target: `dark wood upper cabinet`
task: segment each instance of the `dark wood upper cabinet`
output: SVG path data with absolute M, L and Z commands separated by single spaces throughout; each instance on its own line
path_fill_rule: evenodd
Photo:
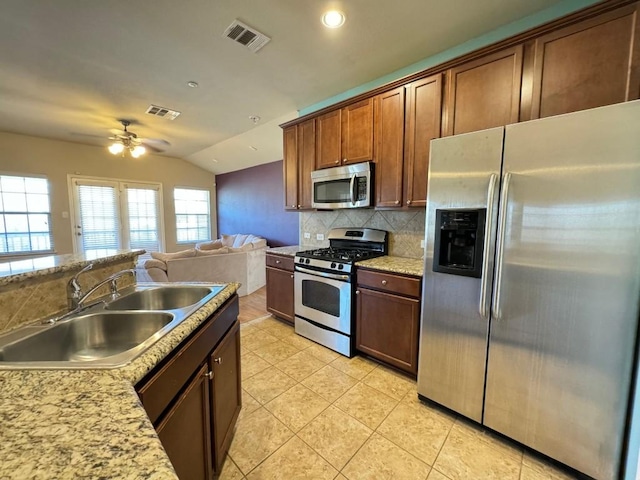
M 285 205 L 285 210 L 303 210 L 312 208 L 312 194 L 311 173 L 315 168 L 316 142 L 316 119 L 311 119 L 299 124 L 285 128 L 283 132 L 283 158 Z
M 286 210 L 296 210 L 298 203 L 298 165 L 297 142 L 297 126 L 295 125 L 283 129 L 283 171 L 284 175 L 285 207 Z
M 240 339 L 240 324 L 236 323 L 212 353 L 209 358 L 209 369 L 213 373 L 211 393 L 212 428 L 213 434 L 213 467 L 215 472 L 220 473 L 227 452 L 230 446 L 233 436 L 235 424 L 241 409 Z
M 374 100 L 375 147 L 374 160 L 376 164 L 375 169 L 376 207 L 400 207 L 402 202 L 404 134 L 405 88 L 400 87 L 390 91 L 376 96 Z
M 359 163 L 357 162 L 369 161 L 373 159 L 373 98 L 369 98 L 343 108 L 342 111 L 342 164 Z
M 341 110 L 332 111 L 320 116 L 316 120 L 316 126 L 317 130 L 316 137 L 316 167 L 319 169 L 338 166 L 342 163 L 341 144 L 341 130 L 342 126 L 341 117 Z
M 634 4 L 541 36 L 534 43 L 533 96 L 531 104 L 531 118 L 540 118 L 637 99 L 640 93 L 640 29 L 638 25 L 638 4 Z
M 426 207 L 427 189 L 427 180 L 430 151 L 430 140 L 441 137 L 442 99 L 442 74 L 437 74 L 414 82 L 408 86 L 407 91 L 405 126 L 404 173 L 405 195 L 405 204 L 410 207 Z
M 523 57 L 523 46 L 519 45 L 472 61 L 451 69 L 447 72 L 448 86 L 445 115 L 446 119 L 445 135 L 452 135 L 485 129 L 518 122 L 519 118 Z
M 316 118 L 316 168 L 320 169 L 372 160 L 373 156 L 373 99 L 369 98 L 337 110 L 332 111 Z
M 310 119 L 298 125 L 298 139 L 297 143 L 298 151 L 298 209 L 312 209 L 312 191 L 311 172 L 315 169 L 316 151 L 316 123 L 314 119 Z

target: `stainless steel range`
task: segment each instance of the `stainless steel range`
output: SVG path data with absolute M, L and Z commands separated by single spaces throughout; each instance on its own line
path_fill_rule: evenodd
M 294 289 L 295 295 L 295 329 L 297 333 L 348 357 L 354 355 L 354 320 L 355 262 L 384 255 L 388 253 L 388 236 L 386 231 L 366 228 L 334 228 L 327 234 L 331 247 L 321 249 L 298 252 L 295 256 Z

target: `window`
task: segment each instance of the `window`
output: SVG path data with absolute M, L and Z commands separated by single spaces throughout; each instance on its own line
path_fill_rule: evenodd
M 210 240 L 211 233 L 209 207 L 209 191 L 205 190 L 178 188 L 174 188 L 174 195 L 176 218 L 177 243 L 190 243 Z
M 160 203 L 160 184 L 137 184 L 110 180 L 73 178 L 76 218 L 75 232 L 78 250 L 89 253 L 107 249 L 143 249 L 148 252 L 141 259 L 150 258 L 149 252 L 162 250 Z
M 48 182 L 46 178 L 0 175 L 0 255 L 9 255 L 18 253 L 49 252 L 53 251 L 53 244 L 51 232 L 51 214 L 49 197 Z

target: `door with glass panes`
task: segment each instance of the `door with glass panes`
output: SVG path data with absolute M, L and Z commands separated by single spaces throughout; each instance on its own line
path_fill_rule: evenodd
M 103 250 L 128 249 L 143 249 L 147 251 L 146 258 L 153 251 L 161 251 L 163 246 L 161 219 L 161 186 L 157 184 L 136 183 L 110 180 L 94 179 L 75 177 L 71 179 L 74 204 L 73 230 L 77 252 L 94 252 Z

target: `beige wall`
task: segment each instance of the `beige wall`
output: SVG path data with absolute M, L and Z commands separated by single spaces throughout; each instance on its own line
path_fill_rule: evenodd
M 138 159 L 134 159 L 127 155 L 123 157 L 110 154 L 105 147 L 92 146 L 9 133 L 0 132 L 0 174 L 33 174 L 44 175 L 50 180 L 50 188 L 52 215 L 52 227 L 56 254 L 73 253 L 73 242 L 70 218 L 63 218 L 63 212 L 71 212 L 68 185 L 68 174 L 161 183 L 163 190 L 164 225 L 165 231 L 165 251 L 181 250 L 193 246 L 183 244 L 177 245 L 176 240 L 173 194 L 174 187 L 196 187 L 210 190 L 212 238 L 217 238 L 215 212 L 215 175 L 181 159 L 152 155 L 145 155 Z

